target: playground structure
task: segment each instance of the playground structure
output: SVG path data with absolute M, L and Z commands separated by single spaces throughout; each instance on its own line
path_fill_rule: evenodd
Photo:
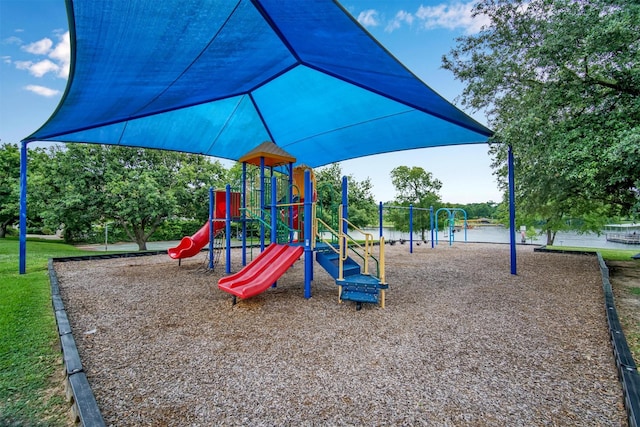
M 242 166 L 242 183 L 240 192 L 232 192 L 229 184 L 224 191 L 210 191 L 210 218 L 193 236 L 185 236 L 176 247 L 168 250 L 169 257 L 178 260 L 196 255 L 209 243 L 209 268 L 213 269 L 214 237 L 224 236 L 226 255 L 225 276 L 218 281 L 219 289 L 232 295 L 234 304 L 237 298 L 245 299 L 259 294 L 276 285 L 278 279 L 304 254 L 304 297 L 310 299 L 314 260 L 334 278 L 338 287 L 338 302 L 354 301 L 358 310 L 365 303 L 379 304 L 383 309 L 385 305 L 385 291 L 388 287 L 384 272 L 384 236 L 375 243 L 372 234 L 357 230 L 365 236 L 363 243 L 348 235 L 349 229 L 357 229 L 348 219 L 347 179 L 343 177 L 341 203 L 324 206 L 317 198 L 315 177 L 311 168 L 301 165 L 293 166 L 295 159 L 271 142 L 264 142 L 240 159 Z M 239 222 L 241 227 L 242 270 L 231 274 L 231 221 Z M 248 237 L 255 233 L 259 235 L 260 255 L 248 262 Z M 378 255 L 374 254 L 374 246 L 379 248 Z
M 210 218 L 196 233 L 191 236 L 186 236 L 182 238 L 179 244 L 175 247 L 168 249 L 168 255 L 173 259 L 178 259 L 180 264 L 181 259 L 192 257 L 198 254 L 206 245 L 210 243 L 209 268 L 213 268 L 214 259 L 213 252 L 216 246 L 215 239 L 223 235 L 228 217 L 231 221 L 239 218 L 239 209 L 240 193 L 231 193 L 229 203 L 226 199 L 226 191 L 214 191 L 210 188 Z M 227 206 L 230 206 L 230 211 L 227 213 Z
M 467 242 L 467 230 L 469 227 L 466 210 L 459 208 L 440 208 L 435 211 L 432 205 L 430 208 L 419 208 L 412 205 L 406 206 L 393 206 L 389 205 L 385 206 L 381 201 L 379 207 L 379 237 L 383 237 L 383 222 L 384 211 L 393 209 L 404 210 L 408 211 L 409 218 L 408 222 L 409 226 L 409 243 L 410 253 L 413 253 L 414 217 L 414 212 L 429 211 L 429 228 L 431 236 L 431 248 L 433 248 L 439 243 L 438 234 L 439 233 L 438 220 L 439 215 L 443 212 L 447 214 L 445 222 L 445 237 L 449 237 L 449 246 L 453 245 L 455 232 L 464 230 L 464 241 Z M 464 219 L 462 223 L 456 220 L 456 213 L 462 212 Z

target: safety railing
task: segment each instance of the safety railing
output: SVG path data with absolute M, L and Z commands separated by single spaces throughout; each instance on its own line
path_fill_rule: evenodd
M 298 207 L 297 211 L 300 219 L 298 224 L 302 224 L 303 210 L 303 203 L 286 203 L 284 204 L 279 204 L 275 207 L 278 212 L 282 212 L 282 219 L 278 213 L 276 213 L 276 228 L 277 243 L 290 242 L 292 233 L 303 233 L 301 228 L 292 227 L 289 223 L 291 212 L 294 207 Z M 266 230 L 271 231 L 272 226 L 271 221 L 271 209 L 265 209 L 263 213 L 260 209 L 250 208 L 241 208 L 241 210 L 245 212 L 246 217 L 250 220 L 254 221 L 264 226 Z
M 346 219 L 342 217 L 342 206 L 339 207 L 339 224 L 346 224 L 348 228 L 358 232 L 365 237 L 363 245 L 347 233 L 342 232 L 342 226 L 338 232 L 322 220 L 314 216 L 315 218 L 313 231 L 314 241 L 319 240 L 332 250 L 339 255 L 339 280 L 344 279 L 343 274 L 343 265 L 350 254 L 354 254 L 362 261 L 363 274 L 367 275 L 371 275 L 370 268 L 370 261 L 375 262 L 375 276 L 383 283 L 385 283 L 384 255 L 384 237 L 381 237 L 379 243 L 379 259 L 375 257 L 373 252 L 374 244 L 373 235 L 361 229 Z M 338 249 L 333 245 L 336 240 L 338 243 Z M 325 233 L 329 233 L 330 239 L 325 236 Z

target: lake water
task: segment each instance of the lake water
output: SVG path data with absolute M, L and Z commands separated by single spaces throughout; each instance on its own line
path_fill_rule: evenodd
M 594 233 L 583 234 L 579 234 L 575 232 L 558 232 L 554 242 L 555 246 L 571 246 L 595 248 L 620 249 L 640 250 L 640 245 L 632 245 L 607 241 L 604 234 L 598 235 Z M 478 227 L 466 230 L 466 242 L 509 243 L 510 239 L 509 234 L 509 229 L 504 227 L 492 226 L 488 227 Z M 409 233 L 405 233 L 385 227 L 382 231 L 386 241 L 403 239 L 409 241 Z M 434 240 L 440 245 L 450 243 L 448 230 L 445 232 L 441 231 L 437 233 L 437 240 L 434 231 Z M 532 239 L 527 237 L 526 243 L 544 245 L 546 244 L 546 235 L 541 236 L 539 235 Z M 453 233 L 452 238 L 452 243 L 465 242 L 465 230 Z M 363 231 L 370 233 L 377 239 L 379 236 L 379 228 L 365 228 Z M 358 233 L 349 232 L 351 236 L 357 239 L 364 238 Z M 414 242 L 422 241 L 419 233 L 414 233 Z M 519 230 L 516 234 L 516 242 L 521 244 L 521 238 Z M 431 237 L 428 231 L 426 237 L 430 244 Z

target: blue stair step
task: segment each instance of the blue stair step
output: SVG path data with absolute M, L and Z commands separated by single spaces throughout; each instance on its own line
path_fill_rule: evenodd
M 316 261 L 334 278 L 339 278 L 339 255 L 332 251 L 316 251 Z M 343 276 L 346 277 L 360 274 L 361 270 L 360 266 L 350 258 L 346 259 L 343 264 Z
M 388 284 L 381 284 L 378 278 L 368 275 L 355 275 L 344 279 L 343 281 L 336 281 L 337 284 L 342 286 L 341 300 L 345 300 L 366 303 L 379 304 L 380 289 L 388 289 Z

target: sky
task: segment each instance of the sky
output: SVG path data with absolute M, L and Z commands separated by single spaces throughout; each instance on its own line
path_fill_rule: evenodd
M 0 0 L 0 143 L 17 143 L 37 130 L 54 112 L 64 92 L 69 70 L 69 39 L 65 0 Z M 485 22 L 480 18 L 471 18 L 472 0 L 340 0 L 343 7 L 357 19 L 384 47 L 427 85 L 481 123 L 488 125 L 483 113 L 464 110 L 457 100 L 464 88 L 463 83 L 455 80 L 453 74 L 441 68 L 441 58 L 455 46 L 457 37 L 476 33 Z M 449 203 L 463 203 L 499 202 L 502 198 L 490 165 L 491 161 L 486 143 L 415 150 L 384 154 L 346 161 L 340 163 L 343 174 L 352 176 L 359 181 L 369 178 L 373 185 L 373 193 L 376 200 L 386 202 L 395 198 L 395 191 L 390 178 L 390 171 L 397 166 L 421 167 L 443 183 L 439 193 L 443 201 Z

